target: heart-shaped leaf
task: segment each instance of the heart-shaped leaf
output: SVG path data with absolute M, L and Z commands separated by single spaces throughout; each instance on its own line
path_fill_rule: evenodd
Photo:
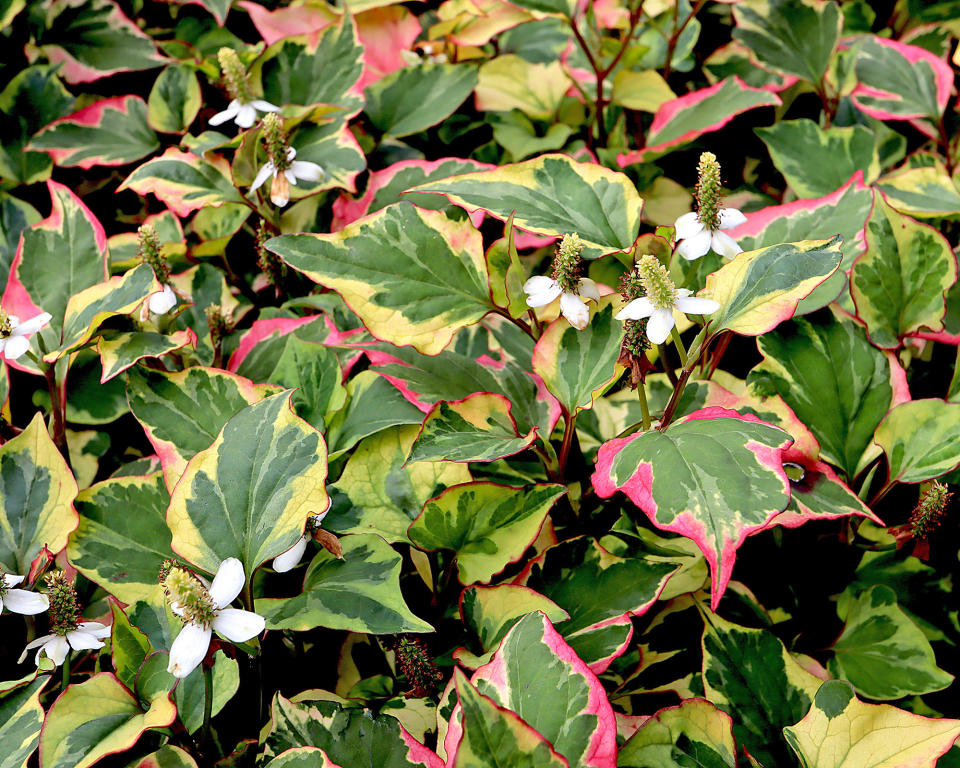
M 642 768 L 652 764 L 668 768 L 681 768 L 692 765 L 735 768 L 737 752 L 732 733 L 732 723 L 730 717 L 704 700 L 689 699 L 676 706 L 663 708 L 643 723 L 639 729 L 619 750 L 617 763 L 619 768 Z M 668 753 L 670 758 L 662 760 Z
M 960 466 L 960 404 L 951 403 L 935 398 L 930 398 L 903 403 L 892 409 L 878 426 L 874 438 L 887 456 L 889 471 L 888 485 L 895 483 L 919 483 L 942 475 Z
M 173 65 L 165 68 L 158 77 L 151 89 L 147 104 L 146 121 L 151 128 L 162 133 L 184 133 L 196 117 L 202 104 L 200 85 L 195 71 L 186 65 Z

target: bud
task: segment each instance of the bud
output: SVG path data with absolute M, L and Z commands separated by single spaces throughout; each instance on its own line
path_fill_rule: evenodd
M 398 669 L 410 686 L 409 694 L 420 699 L 436 691 L 444 677 L 428 653 L 425 642 L 417 637 L 405 635 L 399 637 L 394 647 Z
M 272 234 L 268 229 L 266 222 L 261 218 L 256 234 L 256 247 L 258 255 L 258 265 L 267 278 L 270 284 L 279 290 L 285 280 L 287 272 L 286 264 L 275 254 L 265 248 L 265 242 Z
M 204 627 L 210 627 L 214 617 L 215 607 L 207 589 L 194 575 L 179 566 L 174 566 L 167 569 L 167 573 L 163 580 L 163 585 L 168 601 L 183 621 Z
M 153 226 L 143 225 L 138 228 L 138 255 L 141 261 L 148 264 L 152 267 L 159 282 L 163 284 L 168 284 L 170 271 L 165 259 L 161 253 L 159 238 Z
M 721 171 L 715 155 L 710 152 L 703 152 L 700 157 L 698 165 L 698 182 L 695 189 L 695 196 L 698 220 L 707 228 L 716 232 L 720 227 L 720 219 L 719 215 L 722 204 L 721 187 Z
M 670 309 L 675 305 L 678 297 L 677 290 L 664 265 L 655 257 L 649 254 L 645 254 L 637 262 L 635 268 L 638 280 L 650 302 L 657 309 Z
M 246 70 L 235 51 L 224 46 L 218 52 L 218 59 L 224 84 L 231 98 L 243 104 L 251 102 L 253 98 L 247 77 Z
M 580 254 L 584 248 L 584 244 L 577 233 L 564 235 L 557 249 L 553 264 L 553 278 L 561 288 L 563 293 L 578 293 L 580 276 Z
M 311 530 L 311 535 L 314 540 L 327 551 L 335 557 L 339 559 L 343 559 L 342 552 L 342 545 L 336 535 L 319 527 Z
M 81 613 L 75 588 L 63 571 L 55 571 L 44 576 L 45 591 L 49 600 L 49 608 L 50 630 L 52 634 L 64 636 L 78 628 Z

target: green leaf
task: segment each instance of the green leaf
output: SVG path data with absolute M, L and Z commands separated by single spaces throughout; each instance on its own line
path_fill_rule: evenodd
M 781 737 L 781 729 L 796 722 L 808 711 L 821 681 L 803 668 L 792 658 L 778 638 L 769 631 L 738 626 L 711 614 L 707 618 L 703 639 L 703 682 L 707 699 L 733 718 L 733 733 L 737 743 L 748 750 L 763 766 L 790 765 L 790 755 Z
M 754 129 L 766 145 L 775 166 L 782 174 L 799 198 L 811 198 L 824 196 L 844 186 L 858 170 L 862 170 L 866 184 L 875 181 L 881 172 L 874 135 L 868 128 L 860 125 L 822 129 L 814 120 L 804 119 L 782 121 L 770 127 Z M 809 159 L 815 156 L 818 162 L 812 164 Z
M 491 699 L 480 694 L 467 680 L 461 671 L 456 670 L 454 678 L 460 710 L 462 734 L 454 754 L 448 756 L 447 764 L 454 768 L 483 768 L 508 765 L 512 768 L 568 768 L 568 762 L 553 750 L 549 742 L 517 715 L 509 710 L 499 706 Z
M 88 169 L 98 166 L 119 166 L 129 164 L 155 151 L 160 146 L 155 134 L 147 124 L 147 105 L 140 96 L 128 95 L 101 100 L 75 113 L 56 120 L 37 133 L 30 142 L 30 150 L 46 151 L 58 166 Z
M 161 695 L 154 698 L 147 712 L 142 711 L 135 697 L 112 674 L 104 672 L 93 675 L 83 683 L 71 685 L 55 702 L 47 714 L 46 725 L 40 738 L 41 768 L 87 768 L 105 756 L 126 750 L 132 747 L 147 729 L 164 727 L 172 723 L 176 716 L 176 708 L 168 697 Z
M 578 163 L 563 155 L 545 155 L 537 158 L 491 170 L 459 175 L 415 187 L 413 191 L 445 194 L 452 202 L 469 210 L 483 209 L 505 222 L 513 212 L 515 225 L 531 232 L 556 236 L 577 232 L 586 245 L 581 257 L 589 259 L 614 251 L 625 251 L 631 248 L 638 234 L 642 202 L 633 185 L 626 176 L 594 163 Z
M 960 734 L 960 720 L 925 718 L 888 705 L 872 705 L 859 702 L 848 683 L 840 681 L 826 681 L 817 691 L 810 711 L 799 722 L 784 729 L 784 736 L 806 768 L 852 768 L 857 765 L 875 768 L 933 768 L 937 758 L 946 753 Z
M 112 618 L 111 627 L 111 644 L 110 648 L 111 660 L 117 679 L 131 691 L 135 689 L 137 675 L 143 662 L 153 649 L 146 635 L 131 624 L 127 616 L 114 600 L 109 601 Z
M 55 0 L 44 7 L 45 22 L 37 42 L 38 47 L 51 62 L 63 63 L 62 73 L 66 81 L 71 84 L 86 83 L 121 72 L 137 71 L 157 67 L 164 63 L 164 59 L 158 52 L 150 38 L 110 0 L 90 0 L 79 7 L 70 0 Z
M 181 748 L 167 744 L 156 751 L 144 757 L 139 761 L 131 764 L 130 768 L 198 768 L 196 763 L 190 755 Z
M 874 208 L 866 226 L 866 250 L 853 265 L 850 280 L 850 290 L 860 318 L 865 322 L 871 342 L 880 348 L 897 348 L 904 336 L 924 328 L 935 331 L 942 330 L 947 291 L 957 281 L 957 260 L 948 241 L 935 229 L 902 215 L 889 206 L 881 196 L 875 196 Z
M 6 285 L 11 264 L 14 258 L 22 232 L 33 225 L 40 221 L 41 217 L 34 207 L 28 203 L 5 193 L 0 193 L 0 284 Z
M 837 270 L 842 259 L 839 236 L 828 240 L 812 240 L 780 244 L 741 254 L 707 277 L 705 294 L 721 304 L 721 308 L 709 317 L 711 334 L 715 335 L 726 329 L 743 335 L 758 336 L 766 333 L 794 315 L 799 302 Z
M 448 344 L 457 329 L 480 320 L 491 306 L 480 234 L 469 221 L 455 222 L 436 212 L 420 210 L 407 202 L 391 205 L 330 235 L 286 235 L 268 241 L 267 248 L 316 282 L 337 291 L 375 336 L 399 345 L 412 345 L 425 354 L 437 354 Z
M 504 54 L 483 62 L 479 69 L 479 78 L 476 84 L 477 110 L 508 112 L 516 108 L 529 118 L 549 121 L 553 119 L 570 85 L 570 81 L 558 59 L 547 63 L 533 63 L 515 54 Z
M 737 550 L 747 536 L 763 528 L 789 503 L 789 483 L 782 467 L 783 451 L 792 442 L 787 433 L 752 416 L 712 406 L 672 423 L 666 431 L 652 430 L 609 441 L 600 448 L 592 481 L 598 496 L 606 499 L 621 489 L 658 528 L 679 533 L 695 541 L 710 565 L 712 581 L 711 605 L 714 611 L 730 579 Z
M 449 402 L 443 401 L 436 403 L 426 417 L 408 456 L 408 461 L 433 461 L 486 462 L 513 455 L 529 447 L 537 437 L 534 429 L 522 437 L 510 412 L 511 404 L 504 396 L 488 393 L 476 393 L 462 400 Z
M 433 632 L 433 627 L 414 615 L 407 607 L 400 590 L 401 557 L 385 542 L 375 535 L 364 534 L 345 537 L 341 540 L 344 555 L 339 559 L 322 548 L 314 558 L 305 573 L 302 593 L 294 597 L 257 600 L 257 609 L 266 619 L 268 628 L 304 631 L 320 627 L 372 634 L 394 634 L 408 632 Z
M 666 583 L 678 570 L 676 563 L 641 552 L 626 552 L 626 558 L 613 554 L 588 537 L 578 537 L 553 546 L 528 563 L 523 572 L 515 581 L 548 598 L 569 614 L 569 620 L 562 622 L 557 629 L 578 655 L 596 675 L 602 673 L 615 658 L 624 652 L 632 634 L 631 617 L 643 615 L 656 602 Z
M 161 562 L 175 557 L 171 547 L 171 535 L 166 523 L 166 512 L 170 498 L 160 472 L 147 475 L 110 478 L 82 491 L 76 501 L 81 524 L 71 535 L 67 551 L 71 564 L 85 576 L 125 603 L 130 604 L 146 599 L 155 591 Z
M 613 102 L 629 109 L 654 113 L 665 103 L 676 98 L 666 81 L 656 70 L 634 71 L 622 69 L 617 72 L 613 82 Z
M 573 15 L 574 11 L 574 4 L 568 0 L 519 0 L 514 4 L 519 7 L 527 9 L 543 15 L 569 17 Z
M 566 413 L 574 414 L 583 409 L 590 409 L 596 400 L 613 385 L 623 372 L 623 366 L 618 363 L 624 325 L 613 316 L 620 301 L 618 295 L 600 301 L 585 330 L 578 330 L 562 317 L 551 323 L 538 341 L 534 350 L 532 362 L 534 372 L 542 378 L 548 391 L 558 399 Z
M 277 694 L 273 701 L 268 733 L 265 739 L 264 758 L 273 758 L 288 749 L 309 746 L 321 748 L 334 763 L 352 768 L 442 768 L 443 764 L 433 752 L 417 742 L 404 730 L 397 719 L 388 715 L 374 715 L 371 711 L 356 707 L 346 708 L 333 701 L 314 701 L 307 703 L 294 703 Z
M 896 592 L 884 585 L 876 585 L 861 593 L 856 600 L 849 602 L 843 632 L 831 647 L 835 655 L 829 662 L 829 669 L 834 676 L 849 681 L 859 694 L 877 700 L 891 700 L 910 695 L 920 695 L 945 689 L 955 678 L 937 667 L 934 652 L 922 631 L 897 604 Z
M 127 378 L 127 396 L 131 410 L 143 428 L 147 437 L 160 459 L 167 487 L 171 490 L 183 473 L 189 459 L 212 444 L 229 419 L 246 407 L 261 400 L 265 391 L 246 379 L 218 369 L 193 366 L 181 372 L 169 373 L 141 368 L 130 369 Z
M 934 165 L 914 168 L 908 167 L 882 177 L 876 185 L 891 206 L 898 211 L 920 218 L 943 218 L 956 219 L 960 214 L 960 192 L 944 166 L 938 162 Z
M 100 356 L 102 368 L 101 382 L 106 382 L 135 365 L 139 360 L 149 357 L 160 357 L 168 353 L 196 343 L 196 338 L 192 331 L 176 331 L 168 336 L 153 331 L 137 332 L 119 332 L 108 329 L 100 329 L 97 350 Z
M 298 200 L 324 190 L 338 188 L 354 192 L 356 188 L 355 179 L 366 167 L 366 159 L 345 118 L 339 117 L 332 120 L 315 123 L 302 123 L 292 141 L 298 160 L 314 162 L 322 167 L 325 175 L 319 182 L 299 181 L 295 187 L 291 187 L 291 200 Z
M 191 458 L 172 493 L 167 518 L 173 537 L 173 549 L 194 565 L 214 574 L 222 561 L 233 556 L 241 560 L 248 580 L 259 566 L 290 548 L 303 532 L 308 515 L 327 509 L 327 495 L 323 485 L 327 474 L 326 449 L 320 434 L 293 414 L 291 393 L 280 393 L 245 408 L 228 420 L 212 445 Z
M 417 433 L 417 428 L 411 426 L 384 430 L 362 441 L 350 457 L 339 479 L 329 488 L 333 505 L 324 523 L 326 528 L 339 533 L 376 533 L 389 542 L 409 542 L 407 530 L 426 502 L 449 486 L 470 481 L 471 477 L 466 465 L 446 462 L 406 462 L 406 457 Z
M 3 692 L 0 696 L 0 768 L 25 768 L 30 757 L 37 748 L 44 718 L 44 711 L 39 701 L 42 690 L 50 678 L 46 675 L 40 675 L 28 683 Z
M 919 483 L 942 475 L 960 466 L 960 404 L 946 402 L 935 397 L 903 403 L 891 409 L 876 429 L 874 440 L 883 450 L 888 459 L 888 485 L 895 483 Z
M 746 45 L 762 63 L 776 70 L 797 76 L 819 86 L 836 47 L 842 26 L 842 18 L 838 4 L 828 0 L 747 0 L 734 7 L 735 30 L 734 37 Z
M 414 67 L 404 67 L 371 84 L 365 89 L 366 105 L 364 109 L 372 124 L 383 133 L 395 137 L 401 137 L 421 132 L 449 117 L 468 97 L 478 83 L 478 72 L 476 66 L 469 64 L 427 64 Z
M 313 747 L 296 747 L 285 751 L 266 764 L 265 768 L 340 768 L 329 759 L 323 750 Z
M 486 482 L 475 482 L 453 486 L 426 503 L 421 513 L 410 527 L 408 535 L 415 545 L 427 550 L 451 550 L 456 553 L 459 580 L 464 584 L 488 582 L 509 564 L 520 560 L 527 548 L 536 538 L 550 509 L 567 490 L 562 485 L 533 485 L 517 488 Z
M 196 117 L 202 104 L 199 82 L 195 71 L 185 65 L 173 65 L 164 69 L 158 77 L 150 91 L 146 118 L 150 127 L 159 132 L 180 134 L 185 132 Z
M 684 701 L 678 706 L 663 708 L 641 725 L 639 729 L 619 750 L 617 764 L 619 768 L 645 768 L 650 765 L 659 768 L 684 768 L 693 765 L 711 768 L 735 768 L 737 751 L 732 734 L 730 718 L 707 701 L 693 699 Z
M 852 480 L 880 451 L 871 447 L 874 431 L 891 407 L 909 398 L 903 372 L 896 361 L 870 345 L 864 331 L 852 322 L 833 321 L 814 325 L 803 319 L 799 319 L 760 337 L 757 344 L 764 359 L 748 375 L 748 385 L 760 396 L 778 393 L 820 442 L 822 457 L 839 468 L 848 480 Z
M 69 468 L 48 434 L 42 415 L 38 412 L 23 431 L 0 447 L 0 551 L 0 567 L 7 573 L 28 575 L 32 562 L 44 546 L 55 554 L 66 546 L 69 534 L 78 526 L 78 515 L 72 504 L 79 490 Z

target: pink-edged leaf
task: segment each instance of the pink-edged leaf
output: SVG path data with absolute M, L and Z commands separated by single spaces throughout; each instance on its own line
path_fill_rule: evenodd
M 641 149 L 619 154 L 617 161 L 621 167 L 640 162 L 644 162 L 664 154 L 707 133 L 719 130 L 738 115 L 750 110 L 765 106 L 778 106 L 782 102 L 777 95 L 761 88 L 754 88 L 747 85 L 736 75 L 705 88 L 697 90 L 667 102 L 657 110 L 646 138 L 646 146 Z
M 230 357 L 226 369 L 231 372 L 237 372 L 243 364 L 246 359 L 262 342 L 288 335 L 300 327 L 318 319 L 315 315 L 296 318 L 271 318 L 254 321 L 250 328 L 241 335 L 239 343 Z
M 749 86 L 762 88 L 775 93 L 781 93 L 796 84 L 800 78 L 794 75 L 784 75 L 764 66 L 757 61 L 754 53 L 741 42 L 735 40 L 715 50 L 707 57 L 703 64 L 706 75 L 712 84 L 732 75 L 737 75 Z
M 416 16 L 403 6 L 393 5 L 382 8 L 374 8 L 356 15 L 357 31 L 358 38 L 364 49 L 364 70 L 359 84 L 359 88 L 365 88 L 385 76 L 406 66 L 407 63 L 400 54 L 411 47 L 422 31 L 420 22 Z
M 651 717 L 644 719 L 635 733 L 621 748 L 618 754 L 618 765 L 626 768 L 659 764 L 677 766 L 691 765 L 735 768 L 737 750 L 732 731 L 733 724 L 730 717 L 705 699 L 685 699 L 680 705 L 662 708 Z M 670 757 L 669 763 L 661 763 L 660 757 L 669 751 Z
M 136 364 L 139 360 L 151 357 L 158 357 L 188 346 L 196 348 L 197 338 L 193 330 L 189 328 L 166 335 L 150 331 L 133 332 L 101 331 L 100 337 L 97 343 L 97 351 L 101 358 L 102 372 L 100 382 L 102 384 Z
M 542 612 L 529 614 L 515 624 L 504 638 L 491 661 L 477 670 L 469 680 L 479 693 L 489 698 L 497 705 L 513 712 L 537 732 L 572 766 L 583 768 L 613 768 L 616 764 L 616 721 L 602 684 L 558 633 Z M 454 755 L 463 735 L 462 713 L 459 703 L 453 710 L 444 742 L 446 755 Z M 543 691 L 551 691 L 551 696 L 544 698 Z
M 612 661 L 624 652 L 632 636 L 631 617 L 643 615 L 656 602 L 671 576 L 678 571 L 678 565 L 663 558 L 653 558 L 640 551 L 624 556 L 614 555 L 589 537 L 579 537 L 552 546 L 527 564 L 522 573 L 514 579 L 513 584 L 526 586 L 554 602 L 569 614 L 569 619 L 559 624 L 558 631 L 596 675 L 605 671 Z
M 221 157 L 209 153 L 203 158 L 170 146 L 162 156 L 150 160 L 133 171 L 118 188 L 118 192 L 129 188 L 141 195 L 153 194 L 179 216 L 186 217 L 193 211 L 209 206 L 218 207 L 228 202 L 242 203 L 243 199 L 231 180 L 229 164 Z
M 787 433 L 750 415 L 717 407 L 702 409 L 672 424 L 666 431 L 653 430 L 609 441 L 600 447 L 592 483 L 599 497 L 608 498 L 620 489 L 644 512 L 656 527 L 684 535 L 697 543 L 711 567 L 713 609 L 717 606 L 731 576 L 737 549 L 747 536 L 763 528 L 789 504 L 789 482 L 782 465 L 784 451 L 792 442 Z
M 129 164 L 151 153 L 160 146 L 156 135 L 149 127 L 146 120 L 147 104 L 140 96 L 129 95 L 100 100 L 77 112 L 54 121 L 34 136 L 28 149 L 48 152 L 56 165 L 86 169 L 98 166 L 117 166 Z
M 953 72 L 949 64 L 923 48 L 872 35 L 859 39 L 855 38 L 847 43 L 857 49 L 855 68 L 858 83 L 852 95 L 856 107 L 879 120 L 911 120 L 926 117 L 936 122 L 943 113 L 953 89 Z
M 332 231 L 337 231 L 356 220 L 402 199 L 407 200 L 422 208 L 438 210 L 450 205 L 443 197 L 431 194 L 415 193 L 405 194 L 401 199 L 400 194 L 413 187 L 430 181 L 447 178 L 453 175 L 481 170 L 490 170 L 496 167 L 489 164 L 456 158 L 443 158 L 436 161 L 406 160 L 395 163 L 384 169 L 370 173 L 364 195 L 358 199 L 343 194 L 333 203 L 333 220 L 331 224 Z
M 69 84 L 88 83 L 117 73 L 142 70 L 161 66 L 166 60 L 157 50 L 151 38 L 123 13 L 118 5 L 111 0 L 86 0 L 79 4 L 71 0 L 53 0 L 44 6 L 45 26 L 36 44 L 52 64 L 63 64 L 60 73 Z
M 231 0 L 162 0 L 165 2 L 170 2 L 176 4 L 190 4 L 200 6 L 209 12 L 216 20 L 219 26 L 224 26 L 227 16 L 231 6 Z
M 294 6 L 280 7 L 274 10 L 270 10 L 260 3 L 247 0 L 242 0 L 236 4 L 249 13 L 251 20 L 267 46 L 272 45 L 283 38 L 296 35 L 311 35 L 317 33 L 336 21 L 340 16 L 332 6 L 302 4 Z

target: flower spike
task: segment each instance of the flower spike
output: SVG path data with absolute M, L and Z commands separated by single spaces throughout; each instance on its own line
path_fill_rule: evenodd
M 722 200 L 719 164 L 714 153 L 703 152 L 698 165 L 698 182 L 695 189 L 696 211 L 680 216 L 675 223 L 678 251 L 685 260 L 697 260 L 711 250 L 726 258 L 732 258 L 743 251 L 735 241 L 723 231 L 734 228 L 745 222 L 746 218 L 739 210 L 731 208 L 721 208 Z

